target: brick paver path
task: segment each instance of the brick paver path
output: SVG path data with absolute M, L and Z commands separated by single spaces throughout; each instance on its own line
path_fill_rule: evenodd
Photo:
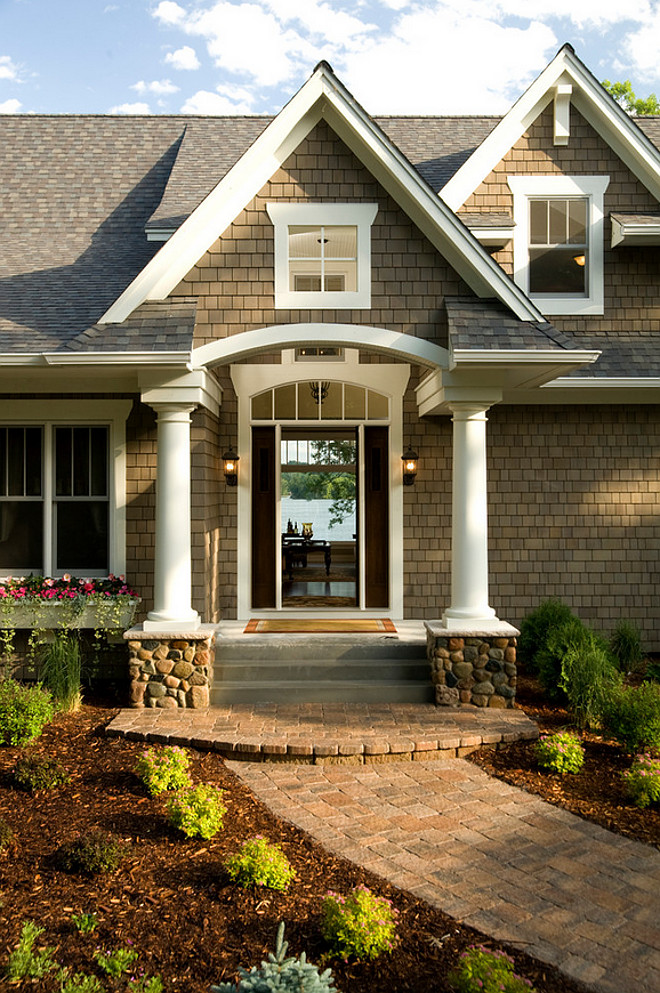
M 330 850 L 364 866 L 498 940 L 509 942 L 603 993 L 660 993 L 660 853 L 651 847 L 615 835 L 505 783 L 488 777 L 482 770 L 461 758 L 414 762 L 391 762 L 356 766 L 231 762 L 227 764 L 276 814 L 302 828 Z

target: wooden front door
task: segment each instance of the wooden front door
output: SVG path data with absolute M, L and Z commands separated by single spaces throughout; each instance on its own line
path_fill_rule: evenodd
M 365 571 L 365 608 L 389 608 L 389 455 L 388 428 L 384 426 L 364 426 L 364 481 Z
M 253 427 L 252 434 L 252 551 L 251 555 L 252 575 L 252 609 L 273 608 L 276 604 L 276 516 L 275 427 Z

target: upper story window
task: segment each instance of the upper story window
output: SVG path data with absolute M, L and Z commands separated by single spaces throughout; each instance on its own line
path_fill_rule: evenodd
M 279 203 L 266 205 L 275 230 L 275 307 L 294 309 L 363 309 L 371 306 L 371 266 L 370 253 L 371 227 L 377 212 L 377 204 L 306 204 Z
M 517 176 L 507 178 L 514 197 L 514 279 L 545 314 L 552 315 L 602 314 L 604 306 L 603 261 L 603 201 L 610 177 L 588 176 Z

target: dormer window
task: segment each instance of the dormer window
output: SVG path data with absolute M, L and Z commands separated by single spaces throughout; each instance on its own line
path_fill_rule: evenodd
M 514 220 L 514 279 L 545 315 L 602 314 L 604 309 L 603 240 L 604 195 L 609 183 L 609 176 L 509 176 L 508 182 L 513 194 Z
M 370 237 L 372 224 L 377 212 L 377 204 L 301 204 L 280 203 L 266 205 L 275 229 L 275 307 L 293 309 L 359 309 L 371 307 Z

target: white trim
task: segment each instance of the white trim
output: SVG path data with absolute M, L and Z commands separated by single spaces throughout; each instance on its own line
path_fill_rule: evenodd
M 470 231 L 482 245 L 494 248 L 501 248 L 513 239 L 514 234 L 515 224 L 499 227 L 491 226 L 475 227 L 477 226 L 468 226 Z
M 273 176 L 287 157 L 321 119 L 325 120 L 358 157 L 477 295 L 484 297 L 496 296 L 522 320 L 539 320 L 541 315 L 446 206 L 325 65 L 321 63 L 309 79 L 205 199 L 176 231 L 101 318 L 99 323 L 120 323 L 144 301 L 165 299 L 242 210 Z
M 404 361 L 410 361 L 433 368 L 446 368 L 450 360 L 447 349 L 412 335 L 383 328 L 349 324 L 329 323 L 301 323 L 272 326 L 249 331 L 214 341 L 193 350 L 192 357 L 194 366 L 210 368 L 251 358 L 266 352 L 292 349 L 304 345 L 330 345 L 353 350 L 364 348 Z M 319 378 L 327 378 L 327 369 Z M 368 365 L 362 365 L 360 369 L 367 369 Z
M 342 203 L 266 203 L 266 210 L 274 226 L 275 278 L 275 309 L 302 309 L 317 308 L 332 309 L 366 309 L 371 307 L 371 228 L 378 211 L 378 204 Z M 290 225 L 354 225 L 357 229 L 357 291 L 335 292 L 297 292 L 289 289 L 288 229 Z
M 572 91 L 572 86 L 569 84 L 558 84 L 554 89 L 554 133 L 553 138 L 555 146 L 564 146 L 568 145 L 570 136 L 570 103 Z
M 512 350 L 506 349 L 497 350 L 493 349 L 453 349 L 451 370 L 458 366 L 503 364 L 507 366 L 516 365 L 531 366 L 539 364 L 551 364 L 555 366 L 566 364 L 572 366 L 593 364 L 600 356 L 602 351 L 577 349 L 571 350 L 555 348 L 547 349 Z
M 44 426 L 44 496 L 45 514 L 43 575 L 55 575 L 52 530 L 52 459 L 51 426 L 59 424 L 90 426 L 106 424 L 109 428 L 108 446 L 109 464 L 109 549 L 109 573 L 124 574 L 126 569 L 126 422 L 133 405 L 132 400 L 43 400 L 39 399 L 31 400 L 0 400 L 0 423 L 4 425 L 13 423 Z M 47 493 L 51 500 L 47 504 Z
M 610 180 L 610 176 L 526 176 L 514 175 L 506 177 L 513 196 L 513 208 L 516 225 L 513 238 L 514 280 L 546 315 L 563 315 L 604 314 L 604 195 Z M 588 229 L 587 272 L 588 290 L 586 296 L 539 294 L 532 295 L 529 291 L 529 199 L 535 197 L 582 197 L 588 200 Z
M 651 389 L 660 389 L 660 377 L 614 377 L 610 378 L 604 377 L 560 377 L 542 386 L 543 389 L 567 388 L 572 389 L 581 388 L 592 389 L 596 388 L 603 389 L 634 389 L 638 388 Z
M 611 247 L 615 249 L 618 245 L 631 246 L 655 246 L 660 245 L 660 217 L 657 222 L 643 223 L 633 221 L 623 222 L 610 214 L 612 227 L 611 242 Z
M 459 209 L 510 150 L 553 98 L 553 89 L 558 83 L 574 86 L 570 102 L 604 139 L 656 199 L 660 199 L 660 152 L 577 58 L 570 46 L 564 46 L 466 162 L 454 175 L 440 192 L 445 203 L 455 211 Z

